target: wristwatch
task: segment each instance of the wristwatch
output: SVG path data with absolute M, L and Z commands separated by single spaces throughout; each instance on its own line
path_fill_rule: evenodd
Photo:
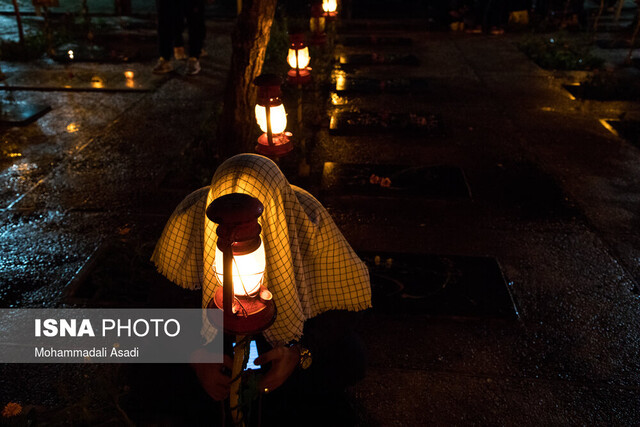
M 299 341 L 294 340 L 286 344 L 288 348 L 294 347 L 298 350 L 300 359 L 298 365 L 301 369 L 306 370 L 311 366 L 312 362 L 312 355 L 311 351 L 303 346 Z

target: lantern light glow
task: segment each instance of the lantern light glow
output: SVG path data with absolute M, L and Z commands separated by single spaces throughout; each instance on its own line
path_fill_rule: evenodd
M 291 68 L 295 68 L 302 69 L 308 66 L 310 61 L 309 50 L 306 46 L 301 49 L 296 49 L 290 48 L 288 52 L 287 61 Z
M 331 20 L 335 19 L 337 15 L 337 0 L 323 0 L 322 8 L 323 8 L 326 17 Z
M 286 113 L 283 103 L 279 105 L 270 107 L 270 124 L 272 133 L 277 134 L 284 133 L 287 124 Z M 266 133 L 268 132 L 268 127 L 265 106 L 257 104 L 255 108 L 255 113 L 256 119 L 261 130 Z
M 266 268 L 264 245 L 261 243 L 258 249 L 248 254 L 238 255 L 234 254 L 232 271 L 234 295 L 239 296 L 253 296 L 258 292 L 263 282 L 265 268 Z M 224 275 L 223 258 L 223 253 L 216 247 L 214 266 L 214 270 L 218 283 L 222 284 Z
M 335 12 L 337 9 L 337 0 L 323 0 L 323 10 L 328 13 L 329 12 Z
M 300 33 L 293 33 L 289 35 L 290 43 L 287 59 L 287 61 L 291 68 L 287 74 L 287 79 L 290 84 L 297 85 L 302 85 L 311 81 L 311 70 L 308 66 L 310 62 L 309 48 L 305 45 L 304 34 Z

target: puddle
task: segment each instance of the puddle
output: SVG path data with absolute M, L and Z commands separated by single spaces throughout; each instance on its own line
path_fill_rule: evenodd
M 391 133 L 434 136 L 443 134 L 442 124 L 438 115 L 429 113 L 423 114 L 358 111 L 334 111 L 331 116 L 329 132 L 333 135 L 367 135 L 385 133 Z
M 339 195 L 355 195 L 371 197 L 397 197 L 408 196 L 435 199 L 470 199 L 470 191 L 464 175 L 460 168 L 453 166 L 427 166 L 415 167 L 403 165 L 384 165 L 350 164 L 327 162 L 323 166 L 322 185 L 322 191 L 332 196 Z
M 365 252 L 359 254 L 370 270 L 371 278 L 373 307 L 375 311 L 392 314 L 422 314 L 442 316 L 481 317 L 494 317 L 514 320 L 518 318 L 518 311 L 496 258 L 459 256 L 447 256 L 428 254 L 410 254 Z

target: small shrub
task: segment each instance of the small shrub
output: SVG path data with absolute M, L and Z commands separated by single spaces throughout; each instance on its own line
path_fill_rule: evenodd
M 524 53 L 541 67 L 546 69 L 567 70 L 592 70 L 603 66 L 604 60 L 591 54 L 589 46 L 585 44 L 566 40 L 559 36 L 552 35 L 544 37 L 532 37 L 521 42 L 518 47 Z

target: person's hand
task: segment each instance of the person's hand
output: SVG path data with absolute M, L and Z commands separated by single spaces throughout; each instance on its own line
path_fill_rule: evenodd
M 253 362 L 257 365 L 262 365 L 271 362 L 271 366 L 269 370 L 264 376 L 260 382 L 260 389 L 264 391 L 266 390 L 271 391 L 277 389 L 286 381 L 296 368 L 299 362 L 300 358 L 299 350 L 295 347 L 289 347 L 279 346 L 260 356 Z
M 232 370 L 233 360 L 225 354 L 223 363 L 201 363 L 209 359 L 214 355 L 202 349 L 195 352 L 192 356 L 192 366 L 198 378 L 200 383 L 204 389 L 214 400 L 219 401 L 226 399 L 229 395 L 231 378 L 223 372 L 223 368 L 227 368 L 229 372 Z

